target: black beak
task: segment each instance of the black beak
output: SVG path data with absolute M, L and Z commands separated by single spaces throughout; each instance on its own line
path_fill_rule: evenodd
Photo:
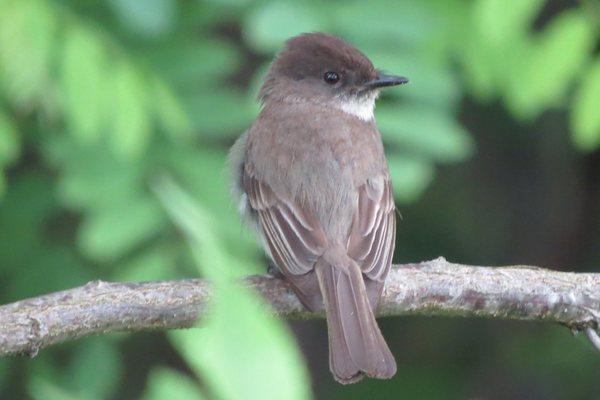
M 406 84 L 410 81 L 407 78 L 399 76 L 389 75 L 384 74 L 380 74 L 377 78 L 366 83 L 364 85 L 366 89 L 372 89 L 393 86 Z

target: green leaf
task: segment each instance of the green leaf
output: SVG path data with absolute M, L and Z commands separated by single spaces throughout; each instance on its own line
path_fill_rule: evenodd
M 156 182 L 154 186 L 156 194 L 173 221 L 182 229 L 186 236 L 193 245 L 192 247 L 194 254 L 198 260 L 198 269 L 208 278 L 221 281 L 239 276 L 239 270 L 224 248 L 216 221 L 206 209 L 198 204 L 186 193 L 169 178 L 163 177 Z
M 207 0 L 206 3 L 212 3 L 220 5 L 233 7 L 234 6 L 238 6 L 236 7 L 242 6 L 251 2 L 253 0 Z
M 291 37 L 301 33 L 319 31 L 326 31 L 327 24 L 322 14 L 320 14 L 308 4 L 302 4 L 298 2 L 284 1 L 273 1 L 263 6 L 258 7 L 245 18 L 243 28 L 244 37 L 250 46 L 257 51 L 267 53 L 271 53 L 280 49 L 285 41 Z
M 184 98 L 187 114 L 191 116 L 193 127 L 207 137 L 234 137 L 238 136 L 248 128 L 252 120 L 257 116 L 258 105 L 244 93 L 240 91 L 223 87 L 213 88 L 205 88 L 203 92 L 194 93 L 188 95 Z M 209 91 L 210 95 L 205 94 Z
M 390 50 L 401 48 L 410 50 L 414 47 L 423 46 L 436 35 L 443 31 L 445 20 L 443 16 L 433 10 L 427 2 L 372 0 L 367 3 L 359 1 L 346 2 L 342 7 L 336 3 L 329 3 L 330 8 L 325 10 L 326 14 L 331 20 L 330 25 L 342 36 L 363 50 L 370 46 L 378 47 L 385 46 Z
M 256 261 L 262 258 L 262 250 L 258 249 L 257 241 L 250 230 L 243 226 L 237 211 L 237 206 L 231 197 L 230 192 L 231 179 L 235 179 L 227 174 L 226 153 L 223 149 L 213 146 L 207 146 L 202 149 L 192 149 L 188 147 L 182 148 L 164 149 L 165 156 L 168 161 L 169 168 L 182 184 L 207 210 L 219 224 L 215 228 L 223 239 L 225 245 L 241 258 L 237 263 L 237 274 L 246 274 L 259 273 L 265 270 L 264 265 L 257 266 Z
M 31 265 L 40 253 L 44 251 L 43 243 L 44 223 L 55 211 L 56 203 L 50 178 L 39 172 L 32 172 L 22 174 L 8 187 L 4 196 L 0 201 L 0 266 L 0 273 L 10 272 L 19 277 L 29 274 L 32 269 Z
M 164 82 L 157 79 L 153 83 L 153 98 L 152 105 L 159 124 L 163 129 L 167 135 L 176 140 L 187 138 L 191 127 L 191 121 L 189 117 L 186 113 L 181 102 Z
M 388 163 L 394 187 L 394 196 L 399 202 L 407 204 L 416 201 L 422 194 L 432 181 L 434 176 L 434 166 L 429 162 L 396 154 L 392 154 L 388 156 Z
M 103 399 L 110 398 L 119 383 L 119 379 L 122 371 L 121 360 L 121 356 L 115 344 L 111 343 L 106 337 L 92 337 L 82 341 L 74 352 L 73 357 L 69 364 L 65 376 L 65 386 L 70 388 L 74 393 L 78 393 L 83 397 L 89 399 Z
M 106 208 L 116 204 L 118 205 L 140 194 L 144 187 L 144 168 L 143 160 L 128 161 L 117 157 L 104 147 L 97 146 L 91 147 L 79 146 L 71 142 L 66 136 L 55 136 L 46 143 L 45 151 L 62 173 L 59 178 L 57 186 L 58 190 L 58 195 L 62 203 L 68 207 L 79 210 Z
M 90 400 L 90 399 L 70 392 L 59 386 L 50 380 L 43 378 L 34 376 L 28 384 L 28 391 L 32 398 L 36 400 Z
M 268 306 L 258 299 L 255 294 L 240 286 L 220 284 L 217 288 L 210 316 L 204 323 L 203 329 L 172 332 L 169 335 L 174 345 L 196 373 L 203 377 L 209 387 L 219 398 L 232 399 L 306 399 L 310 397 L 310 387 L 301 357 L 291 335 L 282 322 L 267 314 Z
M 37 296 L 51 292 L 68 289 L 74 287 L 81 286 L 93 278 L 92 274 L 84 266 L 72 247 L 61 245 L 50 246 L 46 243 L 42 243 L 37 249 L 31 245 L 24 250 L 32 253 L 20 256 L 27 259 L 27 263 L 20 266 L 18 273 L 14 275 L 8 283 L 6 292 L 8 300 L 15 301 L 25 298 Z M 36 233 L 41 236 L 41 231 Z
M 13 162 L 18 158 L 20 150 L 20 143 L 18 133 L 16 127 L 6 114 L 0 112 L 0 169 Z
M 507 82 L 516 75 L 520 77 L 520 71 L 524 57 L 528 56 L 530 52 L 530 31 L 535 17 L 543 5 L 543 0 L 522 1 L 518 0 L 481 0 L 474 3 L 469 10 L 469 17 L 460 34 L 453 44 L 461 49 L 459 57 L 467 82 L 477 98 L 488 101 L 495 93 L 501 93 L 507 88 Z
M 171 248 L 164 246 L 155 246 L 149 250 L 143 252 L 127 262 L 118 266 L 110 278 L 116 281 L 154 281 L 171 279 L 179 277 L 176 273 L 175 265 L 176 254 Z
M 441 162 L 454 162 L 461 161 L 469 157 L 474 152 L 474 144 L 468 132 L 449 114 L 436 108 L 410 105 L 403 106 L 383 105 L 376 109 L 378 125 L 383 135 L 384 140 L 394 148 L 398 148 L 410 154 Z
M 27 368 L 28 373 L 27 376 L 26 390 L 30 397 L 36 400 L 96 400 L 87 398 L 82 395 L 71 390 L 66 386 L 59 383 L 66 378 L 62 374 L 62 363 L 58 362 L 55 357 L 52 357 L 51 352 L 41 352 L 36 358 L 35 363 L 28 363 Z
M 108 110 L 114 122 L 111 132 L 112 145 L 115 153 L 125 158 L 135 158 L 144 152 L 150 138 L 151 129 L 149 112 L 147 100 L 146 82 L 139 71 L 129 62 L 123 60 L 116 65 L 113 78 L 114 84 L 114 99 L 112 107 Z
M 507 104 L 515 116 L 528 120 L 534 118 L 547 107 L 554 106 L 560 103 L 574 79 L 590 55 L 594 44 L 594 28 L 582 10 L 564 12 L 552 20 L 550 24 L 539 36 L 528 50 L 519 60 L 518 69 L 511 71 L 505 84 L 505 95 Z
M 205 398 L 195 382 L 191 379 L 183 374 L 167 368 L 154 368 L 150 373 L 147 381 L 148 383 L 141 400 L 162 400 L 166 399 L 173 400 L 201 400 Z
M 1 198 L 4 194 L 7 188 L 7 184 L 6 177 L 4 171 L 0 170 L 0 196 Z
M 196 256 L 200 269 L 215 283 L 215 293 L 211 312 L 204 322 L 202 331 L 192 330 L 169 333 L 173 343 L 195 372 L 199 374 L 217 398 L 234 399 L 305 399 L 310 396 L 308 380 L 301 357 L 291 335 L 282 322 L 268 313 L 268 306 L 254 293 L 231 280 L 234 260 L 229 253 L 225 252 L 218 236 L 214 234 L 214 222 L 208 213 L 167 178 L 156 184 L 157 193 L 171 216 L 185 234 Z
M 495 66 L 497 57 L 496 52 L 488 47 L 481 37 L 473 34 L 470 30 L 470 26 L 465 27 L 464 37 L 459 41 L 460 47 L 459 59 L 461 63 L 461 71 L 465 79 L 468 90 L 474 97 L 480 101 L 489 101 L 497 91 L 496 82 L 498 79 L 496 76 L 497 67 Z
M 62 76 L 66 114 L 72 134 L 84 143 L 96 142 L 100 137 L 104 123 L 105 102 L 108 98 L 109 94 L 107 90 L 110 80 L 106 73 L 107 63 L 105 50 L 97 37 L 92 31 L 77 27 L 69 29 L 66 34 L 62 58 Z
M 518 0 L 480 0 L 475 2 L 473 9 L 473 16 L 478 26 L 478 30 L 483 40 L 493 46 L 502 47 L 513 42 L 516 38 L 520 38 L 529 31 L 534 19 L 541 9 L 544 4 L 545 0 L 530 0 L 526 1 Z
M 149 59 L 157 69 L 169 82 L 182 91 L 191 89 L 195 91 L 198 85 L 206 86 L 233 74 L 242 66 L 242 53 L 227 41 L 210 38 L 197 39 L 193 40 L 188 37 L 177 38 L 175 43 L 170 41 L 163 46 L 153 46 L 149 52 Z
M 97 261 L 105 262 L 112 261 L 126 254 L 137 246 L 150 239 L 154 236 L 163 228 L 165 221 L 165 216 L 158 204 L 150 198 L 142 197 L 136 197 L 110 207 L 94 210 L 86 217 L 79 231 L 78 244 L 87 256 Z
M 34 105 L 41 104 L 51 108 L 55 106 L 50 87 L 50 72 L 54 45 L 58 26 L 58 21 L 49 3 L 35 0 L 25 0 L 11 1 L 5 0 L 0 9 L 0 75 L 10 101 L 20 108 L 30 107 Z
M 586 151 L 592 151 L 600 146 L 600 58 L 597 58 L 595 62 L 583 76 L 578 89 L 575 95 L 571 117 L 572 136 L 574 142 L 579 149 Z
M 124 26 L 134 32 L 142 35 L 153 36 L 163 35 L 171 30 L 175 26 L 177 11 L 177 3 L 173 0 L 145 0 L 141 2 L 137 0 L 111 0 L 107 2 L 111 7 Z

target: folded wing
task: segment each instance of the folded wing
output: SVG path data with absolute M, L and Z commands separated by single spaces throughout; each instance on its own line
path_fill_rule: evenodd
M 387 177 L 381 176 L 374 179 L 369 179 L 365 184 L 358 188 L 358 207 L 354 217 L 352 226 L 348 241 L 348 253 L 359 265 L 363 273 L 369 278 L 378 282 L 383 282 L 387 276 L 391 265 L 395 241 L 395 208 L 391 184 Z

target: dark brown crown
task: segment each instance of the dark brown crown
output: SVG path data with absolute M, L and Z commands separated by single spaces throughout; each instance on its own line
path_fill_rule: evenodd
M 278 54 L 271 67 L 265 81 L 260 97 L 264 97 L 271 89 L 276 79 L 284 77 L 294 80 L 300 80 L 308 78 L 320 79 L 326 71 L 334 71 L 342 75 L 345 83 L 350 86 L 361 84 L 377 77 L 377 72 L 372 63 L 365 55 L 353 46 L 338 37 L 323 33 L 306 33 L 292 38 L 287 41 L 283 50 Z
M 275 68 L 290 75 L 318 75 L 326 70 L 334 70 L 342 73 L 350 71 L 362 75 L 365 80 L 371 79 L 375 72 L 373 65 L 369 59 L 360 51 L 340 38 L 322 33 L 306 33 L 287 40 L 284 50 L 279 55 L 274 64 Z

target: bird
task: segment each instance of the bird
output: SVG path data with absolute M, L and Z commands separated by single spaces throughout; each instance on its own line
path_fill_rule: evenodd
M 314 312 L 325 310 L 328 331 L 329 363 L 334 379 L 343 384 L 356 382 L 365 377 L 389 379 L 396 373 L 396 362 L 376 322 L 375 313 L 392 262 L 396 232 L 395 207 L 391 180 L 381 137 L 374 118 L 374 106 L 381 89 L 409 83 L 405 77 L 386 74 L 375 68 L 367 56 L 343 39 L 326 33 L 314 32 L 291 37 L 272 61 L 258 95 L 261 106 L 259 114 L 248 130 L 236 140 L 229 153 L 229 162 L 232 173 L 232 192 L 242 217 L 258 234 L 267 255 L 307 309 Z

